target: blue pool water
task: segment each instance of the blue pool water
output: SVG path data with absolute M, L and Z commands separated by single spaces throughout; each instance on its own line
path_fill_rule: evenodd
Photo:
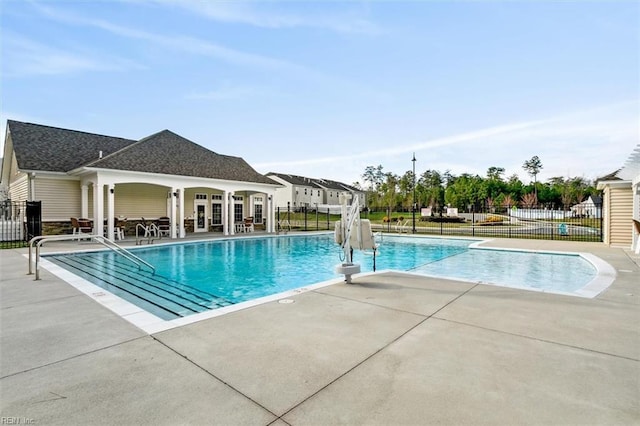
M 342 253 L 330 234 L 268 238 L 230 239 L 147 247 L 131 251 L 157 268 L 152 278 L 135 275 L 133 266 L 109 251 L 47 256 L 48 259 L 117 295 L 165 319 L 169 319 L 198 312 L 202 309 L 212 309 L 286 291 L 339 277 L 334 271 Z M 392 237 L 385 236 L 376 259 L 376 270 L 390 269 L 509 286 L 570 293 L 580 289 L 595 277 L 597 271 L 591 264 L 577 255 L 563 255 L 477 249 L 470 249 L 471 240 L 428 238 Z M 356 251 L 353 260 L 361 264 L 362 272 L 373 271 L 373 256 Z M 188 300 L 168 309 L 157 308 L 177 293 L 186 294 Z M 146 293 L 150 285 L 152 296 L 137 296 L 133 293 L 143 286 Z M 163 286 L 172 286 L 167 295 Z

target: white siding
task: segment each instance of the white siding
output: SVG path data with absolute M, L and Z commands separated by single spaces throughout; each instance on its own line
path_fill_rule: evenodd
M 42 201 L 42 221 L 69 221 L 71 217 L 79 217 L 81 209 L 81 197 L 80 182 L 75 180 L 65 180 L 44 178 L 35 177 L 35 193 L 33 199 L 35 201 Z
M 153 219 L 167 215 L 167 196 L 169 188 L 157 185 L 139 184 L 119 184 L 115 186 L 115 215 L 126 217 L 130 219 L 137 219 L 143 217 Z M 104 203 L 105 209 L 105 216 L 107 213 L 107 205 L 106 198 L 108 194 L 105 187 L 105 199 Z M 92 201 L 90 201 L 89 210 L 92 211 Z
M 28 200 L 28 179 L 26 174 L 21 174 L 20 179 L 14 179 L 10 185 L 9 192 L 9 198 L 14 201 L 24 201 Z
M 630 246 L 632 242 L 633 222 L 632 223 L 633 203 L 631 185 L 627 188 L 614 187 L 610 189 L 609 194 L 609 232 L 610 230 L 608 243 L 612 245 L 623 246 Z

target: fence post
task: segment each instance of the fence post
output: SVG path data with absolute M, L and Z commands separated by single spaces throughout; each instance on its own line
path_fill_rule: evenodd
M 475 208 L 472 208 L 472 236 L 475 236 Z
M 304 231 L 307 231 L 307 206 L 304 206 Z
M 330 230 L 330 208 L 327 208 L 327 217 L 326 215 L 327 221 L 327 230 Z
M 599 238 L 599 242 L 603 242 L 604 241 L 603 236 L 603 204 L 599 204 L 599 207 L 595 210 L 599 212 Z

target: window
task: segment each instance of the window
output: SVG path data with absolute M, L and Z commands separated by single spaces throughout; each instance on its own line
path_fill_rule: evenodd
M 222 223 L 222 204 L 220 203 L 212 203 L 212 225 L 221 225 Z
M 260 223 L 260 225 L 263 221 L 263 205 L 261 204 L 256 204 L 254 207 L 254 223 Z
M 223 196 L 220 194 L 211 194 L 212 205 L 211 216 L 212 221 L 211 222 L 212 225 L 222 225 L 222 215 L 223 211 L 222 200 Z
M 244 204 L 244 198 L 245 197 L 237 195 L 233 197 L 235 201 L 234 202 L 234 221 L 237 222 L 242 222 L 244 219 L 244 214 L 243 210 Z
M 237 222 L 241 222 L 244 220 L 243 209 L 243 204 L 241 203 L 235 203 L 234 206 L 234 221 Z
M 263 197 L 254 197 L 254 223 L 260 223 L 260 225 L 263 221 Z
M 307 188 L 305 188 L 304 193 L 304 195 L 307 195 Z
M 207 200 L 207 194 L 197 193 L 195 195 L 195 200 Z

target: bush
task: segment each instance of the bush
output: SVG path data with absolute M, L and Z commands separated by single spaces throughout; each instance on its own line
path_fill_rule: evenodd
M 432 222 L 437 223 L 464 223 L 465 219 L 461 217 L 457 217 L 437 216 L 425 216 L 427 217 L 422 217 L 421 216 L 420 221 Z
M 384 216 L 382 220 L 384 222 L 382 223 L 386 223 L 390 222 L 390 220 L 388 216 Z

